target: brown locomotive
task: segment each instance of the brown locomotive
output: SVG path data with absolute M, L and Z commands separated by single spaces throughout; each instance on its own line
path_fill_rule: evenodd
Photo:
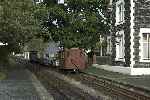
M 63 69 L 66 70 L 71 70 L 75 71 L 78 70 L 82 70 L 86 68 L 86 58 L 85 54 L 83 50 L 78 48 L 72 48 L 70 49 L 65 49 L 64 52 L 64 60 Z

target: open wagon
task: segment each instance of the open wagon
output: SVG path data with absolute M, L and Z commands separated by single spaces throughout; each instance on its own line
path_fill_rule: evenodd
M 86 57 L 83 50 L 78 48 L 73 48 L 69 49 L 66 49 L 64 50 L 62 55 L 60 55 L 64 57 L 61 57 L 60 63 L 61 61 L 60 65 L 61 63 L 62 67 L 61 69 L 65 71 L 77 71 L 82 70 L 86 68 Z

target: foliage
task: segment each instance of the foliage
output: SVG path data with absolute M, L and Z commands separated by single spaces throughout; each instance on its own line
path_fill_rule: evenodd
M 50 6 L 50 3 L 47 4 L 48 0 L 46 0 L 47 7 L 49 10 L 49 14 L 48 21 L 43 25 L 46 27 L 48 27 L 49 33 L 51 35 L 46 35 L 51 37 L 54 41 L 60 41 L 63 46 L 67 48 L 75 47 L 84 48 L 86 49 L 89 48 L 95 47 L 96 43 L 99 39 L 99 35 L 102 34 L 107 34 L 109 26 L 106 14 L 107 8 L 107 2 L 104 2 L 107 0 L 68 0 L 65 5 L 62 5 L 54 4 Z
M 41 32 L 42 31 L 41 28 L 40 23 L 36 14 L 37 14 L 38 10 L 37 12 L 36 7 L 32 1 L 33 0 L 0 0 L 0 42 L 9 44 L 7 45 L 9 46 L 4 46 L 0 48 L 1 50 L 4 49 L 6 50 L 3 50 L 6 54 L 7 55 L 13 51 L 18 52 L 16 51 L 20 52 L 20 49 L 24 44 L 26 42 L 33 38 L 36 34 Z
M 100 38 L 98 42 L 96 44 L 96 49 L 98 49 L 102 47 L 105 48 L 107 48 L 107 36 L 103 37 L 100 36 Z
M 0 72 L 0 80 L 2 80 L 6 78 L 6 74 L 2 72 Z

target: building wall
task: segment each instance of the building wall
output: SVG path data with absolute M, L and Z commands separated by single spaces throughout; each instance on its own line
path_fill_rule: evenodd
M 135 32 L 134 33 L 134 52 L 135 50 L 134 54 L 135 58 L 134 56 L 135 63 L 134 67 L 150 67 L 150 65 L 147 61 L 147 63 L 143 62 L 140 62 L 141 57 L 140 55 L 141 49 L 140 45 L 141 47 L 140 40 L 141 38 L 140 33 L 140 29 L 143 28 L 150 28 L 150 11 L 149 6 L 150 8 L 150 2 L 147 0 L 147 2 L 144 0 L 136 0 L 136 1 L 134 0 L 135 4 L 135 9 L 134 18 L 135 16 L 134 23 L 135 23 L 134 28 Z
M 130 43 L 131 45 L 130 40 L 130 24 L 131 26 L 130 21 L 131 19 L 130 14 L 131 10 L 130 12 L 130 5 L 131 7 L 130 2 L 129 0 L 124 0 L 125 4 L 124 5 L 125 10 L 124 8 L 124 23 L 117 25 L 115 25 L 116 21 L 115 18 L 116 20 L 116 2 L 119 0 L 113 0 L 112 7 L 112 19 L 113 17 L 112 26 L 112 35 L 111 33 L 112 37 L 112 57 L 113 65 L 116 65 L 117 64 L 115 59 L 116 57 L 116 42 L 115 44 L 116 38 L 115 40 L 116 36 L 116 32 L 121 31 L 123 30 L 124 32 L 124 43 L 125 41 L 124 46 L 125 48 L 124 49 L 125 53 L 124 62 L 122 61 L 123 62 L 119 62 L 119 64 L 122 63 L 121 65 L 128 66 L 130 66 L 130 56 L 131 58 L 130 51 L 131 51 L 130 48 Z
M 150 9 L 149 11 L 150 5 L 150 1 L 136 0 L 124 0 L 125 3 L 124 8 L 125 8 L 124 13 L 125 16 L 124 17 L 125 22 L 123 24 L 115 25 L 116 21 L 116 2 L 120 0 L 113 0 L 112 7 L 113 7 L 112 14 L 113 21 L 112 22 L 112 45 L 113 43 L 112 50 L 112 56 L 113 64 L 116 65 L 116 60 L 115 62 L 116 54 L 116 43 L 115 45 L 116 32 L 119 31 L 124 30 L 125 39 L 124 37 L 125 42 L 124 47 L 125 45 L 125 61 L 124 63 L 122 62 L 124 66 L 136 67 L 142 67 L 146 68 L 150 67 L 150 63 L 149 62 L 145 62 L 141 61 L 141 54 L 142 56 L 141 47 L 141 39 L 142 35 L 141 35 L 140 31 L 145 29 L 146 30 L 150 30 Z

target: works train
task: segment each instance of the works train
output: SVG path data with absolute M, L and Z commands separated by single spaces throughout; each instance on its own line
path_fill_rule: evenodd
M 30 62 L 35 63 L 39 63 L 43 65 L 52 66 L 60 68 L 61 70 L 70 71 L 77 71 L 84 70 L 86 68 L 87 64 L 87 57 L 83 50 L 78 48 L 72 48 L 70 49 L 65 49 L 62 51 L 57 52 L 54 57 L 51 57 L 47 56 L 44 58 L 38 58 L 38 52 L 36 51 L 31 51 L 30 50 L 29 57 Z

